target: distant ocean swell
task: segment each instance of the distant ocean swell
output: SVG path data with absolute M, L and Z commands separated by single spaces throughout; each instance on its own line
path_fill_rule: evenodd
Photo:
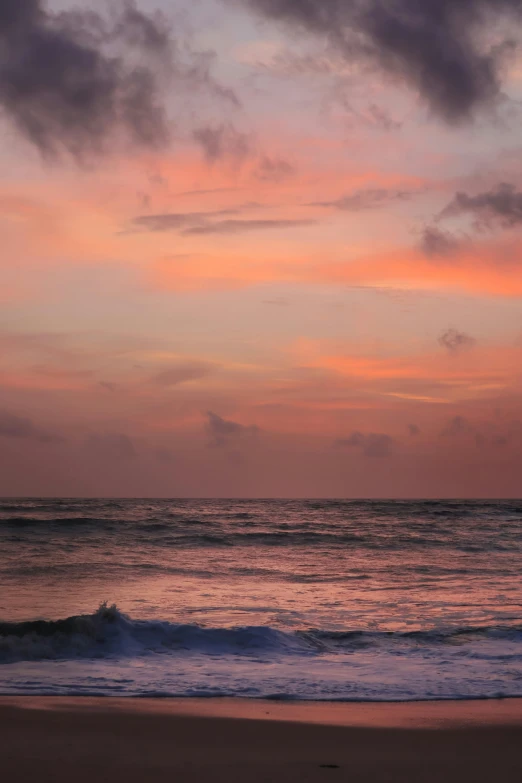
M 94 546 L 103 539 L 118 538 L 123 534 L 130 540 L 143 543 L 152 548 L 199 548 L 203 549 L 245 547 L 285 548 L 289 546 L 314 548 L 327 546 L 333 553 L 337 550 L 357 550 L 396 552 L 424 549 L 443 549 L 464 552 L 512 552 L 513 544 L 509 538 L 493 540 L 489 537 L 481 538 L 481 531 L 477 529 L 473 537 L 470 530 L 453 531 L 445 527 L 419 530 L 416 535 L 402 535 L 400 529 L 393 531 L 393 535 L 385 534 L 375 524 L 375 529 L 364 532 L 349 532 L 324 523 L 322 531 L 311 525 L 294 526 L 288 529 L 252 530 L 254 523 L 236 520 L 233 529 L 226 529 L 209 522 L 179 519 L 176 523 L 148 522 L 139 523 L 103 520 L 80 517 L 69 517 L 41 520 L 37 518 L 10 516 L 0 520 L 3 539 L 11 543 L 36 541 L 40 539 L 43 547 L 51 539 L 54 546 L 60 546 L 60 540 L 50 537 L 55 535 L 60 538 L 70 532 L 85 535 L 84 546 Z M 506 530 L 504 535 L 509 536 L 511 530 Z

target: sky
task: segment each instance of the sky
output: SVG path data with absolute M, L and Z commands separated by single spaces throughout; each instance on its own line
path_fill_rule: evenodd
M 0 494 L 5 496 L 236 497 L 522 497 L 522 54 L 522 0 L 193 0 L 80 1 L 0 0 Z

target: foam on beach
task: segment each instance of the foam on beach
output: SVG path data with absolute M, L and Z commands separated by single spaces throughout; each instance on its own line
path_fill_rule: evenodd
M 152 620 L 134 619 L 103 603 L 95 613 L 51 621 L 0 622 L 1 693 L 119 695 L 140 696 L 250 696 L 255 698 L 402 701 L 425 699 L 466 699 L 522 696 L 522 627 L 471 627 L 432 631 L 396 632 L 300 630 L 290 632 L 271 627 L 255 626 L 214 628 Z

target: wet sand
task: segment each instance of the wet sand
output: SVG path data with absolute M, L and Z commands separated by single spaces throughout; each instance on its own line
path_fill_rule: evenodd
M 319 781 L 442 783 L 522 783 L 522 700 L 388 704 L 285 703 L 232 700 L 123 699 L 0 697 L 0 768 L 3 780 L 13 783 L 32 781 L 43 783 L 115 783 L 198 782 L 227 783 L 285 783 Z

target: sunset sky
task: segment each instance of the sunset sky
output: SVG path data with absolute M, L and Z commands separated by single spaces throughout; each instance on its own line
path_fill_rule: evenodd
M 522 495 L 522 55 L 522 0 L 138 0 L 134 3 L 0 0 L 0 494 L 12 496 L 497 497 Z

